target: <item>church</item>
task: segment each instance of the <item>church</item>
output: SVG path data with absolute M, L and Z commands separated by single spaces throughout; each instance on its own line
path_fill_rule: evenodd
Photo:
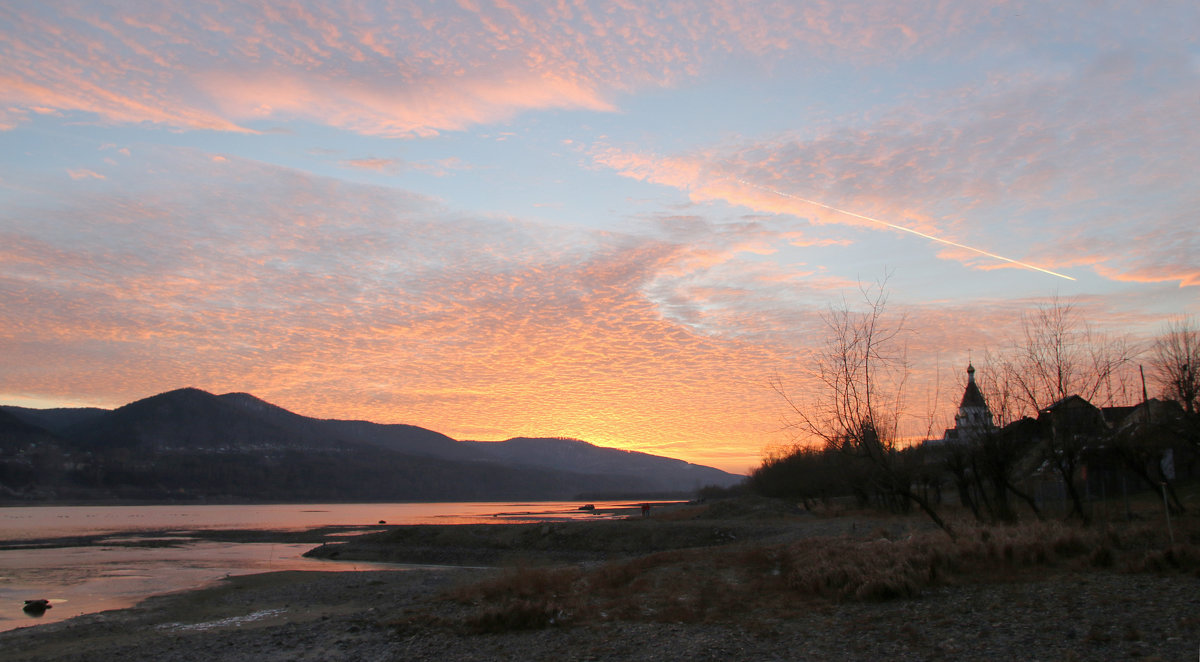
M 991 412 L 982 393 L 975 380 L 975 368 L 969 362 L 967 370 L 968 381 L 955 418 L 955 427 L 945 430 L 941 443 L 950 443 L 965 444 L 979 439 L 990 433 L 996 429 Z

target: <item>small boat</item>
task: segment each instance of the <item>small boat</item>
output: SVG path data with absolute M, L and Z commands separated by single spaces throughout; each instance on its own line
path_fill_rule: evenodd
M 580 506 L 577 510 L 586 511 L 594 511 L 596 508 L 594 504 L 585 504 L 587 505 Z

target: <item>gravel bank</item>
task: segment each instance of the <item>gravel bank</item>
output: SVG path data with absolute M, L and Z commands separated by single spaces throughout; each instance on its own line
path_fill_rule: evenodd
M 485 562 L 507 567 L 347 572 L 281 572 L 229 578 L 210 588 L 151 598 L 136 607 L 0 633 L 0 657 L 7 661 L 152 659 L 158 662 L 201 660 L 463 660 L 919 660 L 1195 660 L 1200 652 L 1200 534 L 1187 522 L 1189 541 L 1163 553 L 1159 542 L 1136 532 L 1080 532 L 1051 524 L 1032 532 L 1048 532 L 1045 541 L 1001 529 L 973 532 L 971 541 L 950 544 L 920 519 L 820 518 L 705 519 L 685 515 L 678 521 L 585 522 L 580 524 L 402 527 L 323 549 L 321 555 L 373 560 Z M 893 598 L 871 602 L 784 583 L 821 563 L 831 566 L 854 556 L 876 566 L 901 555 L 900 568 L 927 579 L 878 593 Z M 480 614 L 542 613 L 560 598 L 571 614 L 532 625 L 517 620 L 489 630 L 480 627 Z M 705 608 L 673 611 L 673 603 L 712 598 Z M 1158 565 L 1132 564 L 1153 557 Z M 1098 555 L 1095 544 L 1113 547 Z
M 735 621 L 692 624 L 609 622 L 495 634 L 475 634 L 448 626 L 421 628 L 402 625 L 413 610 L 426 609 L 431 597 L 456 584 L 482 576 L 486 571 L 424 570 L 351 573 L 277 573 L 229 579 L 216 588 L 150 599 L 138 607 L 0 634 L 5 661 L 150 659 L 160 662 L 203 660 L 445 660 L 716 660 L 1113 660 L 1122 659 L 1195 660 L 1200 642 L 1200 582 L 1172 577 L 1111 574 L 1060 578 L 1042 582 L 943 588 L 916 599 L 877 603 L 830 604 L 801 608 L 746 626 Z M 440 600 L 434 608 L 450 623 L 461 607 Z

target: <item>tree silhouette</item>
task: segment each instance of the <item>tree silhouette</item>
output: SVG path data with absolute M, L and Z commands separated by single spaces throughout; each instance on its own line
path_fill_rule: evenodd
M 1151 363 L 1154 376 L 1164 396 L 1168 399 L 1178 401 L 1189 416 L 1200 412 L 1200 349 L 1200 330 L 1194 318 L 1180 317 L 1168 322 L 1162 334 L 1157 338 L 1152 347 Z
M 774 385 L 791 410 L 787 425 L 803 437 L 823 443 L 826 449 L 838 451 L 851 460 L 850 470 L 857 466 L 863 470 L 857 489 L 874 492 L 895 504 L 916 505 L 950 536 L 955 535 L 950 526 L 941 518 L 925 493 L 915 487 L 924 469 L 921 453 L 899 447 L 899 424 L 903 413 L 908 367 L 905 338 L 908 332 L 903 314 L 894 319 L 887 314 L 887 276 L 872 285 L 860 288 L 863 300 L 861 309 L 853 309 L 844 301 L 841 307 L 832 308 L 822 317 L 827 333 L 824 345 L 815 355 L 814 374 L 822 387 L 809 402 L 801 402 L 789 396 L 777 378 Z

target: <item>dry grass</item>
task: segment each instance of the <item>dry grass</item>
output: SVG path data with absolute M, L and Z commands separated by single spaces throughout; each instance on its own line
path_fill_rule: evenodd
M 581 575 L 581 570 L 573 565 L 555 568 L 519 568 L 510 570 L 495 578 L 453 591 L 449 595 L 457 601 L 478 606 L 466 624 L 477 632 L 493 632 L 514 630 L 537 629 L 569 623 L 579 610 L 574 588 Z
M 453 621 L 480 632 L 541 628 L 607 620 L 695 623 L 736 618 L 744 622 L 785 617 L 790 611 L 844 601 L 875 601 L 913 598 L 932 586 L 976 582 L 1034 581 L 1054 573 L 1121 572 L 1182 573 L 1200 577 L 1200 527 L 1193 518 L 1176 527 L 1176 545 L 1168 544 L 1160 525 L 1132 524 L 1114 528 L 1085 528 L 1059 523 L 1031 523 L 1018 526 L 963 529 L 955 541 L 937 532 L 921 532 L 896 541 L 884 536 L 869 538 L 817 538 L 782 544 L 731 544 L 701 549 L 672 550 L 587 567 L 517 568 L 503 571 L 489 580 L 459 587 L 444 597 L 458 607 Z

